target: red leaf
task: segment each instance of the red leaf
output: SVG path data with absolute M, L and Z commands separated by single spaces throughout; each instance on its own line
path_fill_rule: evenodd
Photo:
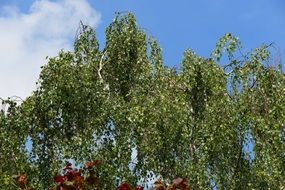
M 95 166 L 99 166 L 101 163 L 101 161 L 100 160 L 96 160 L 94 161 L 90 161 L 85 163 L 85 168 L 90 169 L 91 169 Z
M 71 168 L 72 164 L 69 162 L 67 162 L 66 167 L 65 165 L 64 170 L 72 170 L 72 166 Z
M 90 169 L 92 169 L 95 164 L 93 164 L 95 163 L 90 161 L 85 163 L 85 168 Z
M 129 190 L 130 188 L 128 184 L 129 183 L 124 183 L 120 185 L 117 189 L 118 190 Z
M 187 188 L 189 185 L 187 179 L 184 178 L 180 184 L 182 188 Z
M 65 177 L 63 176 L 55 176 L 54 178 L 54 182 L 59 183 L 63 183 L 65 181 Z
M 20 174 L 20 175 L 16 177 L 16 181 L 17 185 L 21 188 L 24 188 L 26 184 L 27 179 L 27 175 L 24 173 L 22 174 Z
M 68 181 L 71 181 L 78 176 L 80 176 L 80 173 L 78 171 L 74 170 L 72 170 L 68 171 L 65 175 L 66 176 Z

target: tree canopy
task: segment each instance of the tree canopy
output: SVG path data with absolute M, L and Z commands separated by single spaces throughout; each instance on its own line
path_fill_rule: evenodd
M 114 20 L 106 29 L 106 44 L 100 49 L 94 30 L 90 26 L 81 25 L 74 46 L 74 51 L 68 52 L 60 51 L 57 57 L 48 58 L 48 63 L 43 66 L 39 78 L 37 87 L 30 97 L 19 103 L 12 98 L 2 101 L 2 109 L 0 115 L 0 189 L 16 189 L 13 185 L 13 174 L 26 173 L 28 177 L 28 185 L 38 189 L 45 189 L 52 186 L 54 176 L 60 173 L 67 160 L 72 159 L 78 165 L 90 160 L 98 160 L 102 162 L 99 173 L 102 180 L 102 189 L 115 189 L 120 183 L 127 181 L 133 184 L 146 185 L 150 179 L 161 177 L 166 183 L 176 177 L 188 178 L 191 189 L 282 189 L 285 185 L 285 78 L 280 62 L 275 63 L 273 59 L 274 44 L 263 45 L 247 53 L 243 52 L 239 39 L 229 33 L 220 38 L 211 56 L 207 58 L 199 56 L 189 49 L 185 50 L 180 67 L 175 69 L 167 66 L 163 63 L 162 50 L 157 41 L 138 26 L 133 13 L 117 14 Z

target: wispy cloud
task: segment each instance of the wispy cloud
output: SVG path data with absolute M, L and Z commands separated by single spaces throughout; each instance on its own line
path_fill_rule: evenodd
M 0 17 L 0 97 L 4 98 L 15 95 L 25 98 L 27 96 L 34 90 L 36 81 L 40 72 L 40 66 L 46 62 L 45 57 L 48 56 L 54 56 L 62 49 L 67 50 L 71 50 L 75 36 L 80 20 L 94 27 L 98 25 L 100 21 L 100 14 L 90 6 L 86 0 L 59 0 L 55 1 L 47 0 L 38 0 L 33 3 L 27 13 L 20 12 L 18 8 L 12 6 L 2 7 L 2 14 Z

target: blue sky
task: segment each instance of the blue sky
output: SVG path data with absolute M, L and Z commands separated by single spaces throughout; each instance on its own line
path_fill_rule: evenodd
M 274 42 L 280 47 L 282 57 L 285 57 L 285 0 L 279 0 L 202 0 L 180 0 L 176 1 L 166 0 L 143 0 L 139 1 L 129 0 L 43 0 L 36 1 L 29 0 L 0 0 L 0 41 L 6 41 L 0 44 L 0 56 L 3 61 L 0 66 L 5 69 L 0 70 L 0 98 L 14 95 L 27 96 L 31 91 L 40 71 L 39 67 L 45 63 L 44 59 L 46 55 L 54 56 L 60 49 L 71 50 L 77 24 L 82 20 L 96 28 L 97 34 L 100 42 L 104 43 L 104 33 L 106 26 L 113 20 L 115 11 L 132 11 L 136 16 L 140 27 L 144 29 L 150 35 L 156 37 L 163 49 L 164 61 L 168 66 L 176 66 L 180 64 L 183 52 L 186 48 L 190 48 L 202 56 L 209 56 L 219 37 L 226 33 L 230 32 L 240 38 L 246 51 L 252 49 L 262 44 Z
M 285 0 L 190 0 L 181 0 L 175 1 L 167 0 L 163 1 L 159 0 L 154 1 L 150 0 L 136 1 L 132 0 L 118 1 L 105 1 L 96 0 L 90 2 L 98 11 L 102 13 L 102 24 L 99 25 L 98 30 L 99 37 L 102 37 L 105 26 L 112 20 L 115 11 L 122 10 L 132 11 L 136 15 L 138 22 L 141 27 L 146 29 L 149 34 L 155 36 L 160 43 L 164 51 L 165 62 L 169 65 L 175 65 L 180 63 L 183 51 L 187 48 L 191 48 L 200 55 L 205 56 L 209 56 L 215 45 L 219 37 L 220 37 L 229 31 L 240 38 L 243 44 L 246 49 L 251 49 L 263 43 L 267 43 L 276 42 L 282 48 L 283 56 L 285 53 Z

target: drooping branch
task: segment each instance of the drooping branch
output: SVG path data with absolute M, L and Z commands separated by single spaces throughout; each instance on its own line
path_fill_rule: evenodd
M 103 61 L 106 55 L 106 51 L 104 51 L 101 57 L 99 64 L 98 75 L 101 83 L 103 83 L 104 82 L 101 74 L 101 71 L 103 67 Z
M 104 83 L 103 76 L 102 78 L 101 72 L 104 65 L 103 62 L 105 57 L 107 53 L 107 51 L 105 50 L 102 55 L 99 63 L 98 74 L 101 85 L 102 84 Z M 110 93 L 109 88 L 109 84 L 106 84 L 103 89 L 104 90 L 109 91 L 109 95 Z

